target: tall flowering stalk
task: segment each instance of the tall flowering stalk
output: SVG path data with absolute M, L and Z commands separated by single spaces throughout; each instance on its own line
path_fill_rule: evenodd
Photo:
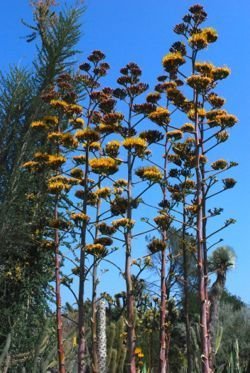
M 134 173 L 136 161 L 141 158 L 142 159 L 146 157 L 148 144 L 145 139 L 137 135 L 137 127 L 146 115 L 141 115 L 141 106 L 136 104 L 136 98 L 146 91 L 148 86 L 140 81 L 141 71 L 137 64 L 130 63 L 120 70 L 121 74 L 117 81 L 121 88 L 114 89 L 114 96 L 124 101 L 127 106 L 127 115 L 124 119 L 118 133 L 124 138 L 122 144 L 125 151 L 125 158 L 123 163 L 126 167 L 126 180 L 115 183 L 118 188 L 116 188 L 117 195 L 112 202 L 111 209 L 114 215 L 122 215 L 122 218 L 113 221 L 113 225 L 123 233 L 125 250 L 125 268 L 126 294 L 127 322 L 127 334 L 128 358 L 129 372 L 136 373 L 136 358 L 135 354 L 136 342 L 136 328 L 135 305 L 135 299 L 133 278 L 131 270 L 132 262 L 132 251 L 133 229 L 135 222 L 133 219 L 133 210 L 139 206 L 140 198 L 144 191 L 135 197 L 133 194 L 134 186 Z
M 149 249 L 153 252 L 160 251 L 161 255 L 160 282 L 160 289 L 161 293 L 160 300 L 160 343 L 159 366 L 159 371 L 162 373 L 168 371 L 168 362 L 169 338 L 167 316 L 167 280 L 166 271 L 167 253 L 168 231 L 171 223 L 170 210 L 170 202 L 167 195 L 168 191 L 168 158 L 169 148 L 171 148 L 171 143 L 169 140 L 168 131 L 170 119 L 170 114 L 169 109 L 159 106 L 148 115 L 151 120 L 159 125 L 164 132 L 164 140 L 163 147 L 164 151 L 163 155 L 164 159 L 164 163 L 161 168 L 162 174 L 158 181 L 159 182 L 162 194 L 162 199 L 159 205 L 161 208 L 158 215 L 153 219 L 156 225 L 162 239 L 153 239 L 149 245 Z M 153 104 L 157 103 L 161 96 L 160 94 L 161 90 L 159 86 L 156 86 L 157 91 L 148 95 L 147 100 Z M 163 136 L 160 131 L 157 135 L 158 142 Z
M 77 155 L 73 158 L 77 165 L 82 165 L 81 184 L 83 189 L 76 191 L 76 196 L 82 200 L 81 213 L 84 218 L 81 223 L 80 231 L 81 243 L 79 275 L 79 293 L 78 297 L 79 307 L 79 317 L 78 321 L 79 335 L 78 358 L 78 371 L 83 373 L 86 369 L 86 349 L 85 326 L 84 301 L 85 283 L 88 273 L 85 262 L 88 254 L 94 255 L 93 295 L 93 313 L 95 313 L 96 271 L 97 258 L 102 256 L 105 252 L 105 243 L 97 242 L 98 228 L 95 234 L 95 242 L 89 243 L 91 235 L 90 227 L 94 225 L 89 222 L 89 206 L 97 206 L 97 220 L 95 224 L 99 223 L 99 212 L 100 210 L 99 201 L 101 197 L 96 190 L 93 192 L 94 188 L 100 186 L 100 181 L 107 175 L 114 173 L 118 170 L 118 163 L 114 160 L 108 157 L 97 157 L 101 148 L 100 140 L 105 134 L 105 120 L 108 121 L 108 118 L 113 115 L 115 102 L 111 97 L 111 90 L 108 88 L 101 90 L 97 90 L 100 86 L 99 79 L 105 75 L 110 66 L 104 61 L 105 55 L 99 51 L 94 51 L 88 58 L 88 62 L 82 64 L 79 69 L 85 73 L 78 75 L 78 81 L 82 91 L 85 95 L 86 102 L 84 115 L 85 123 L 75 134 L 82 147 L 78 149 L 83 155 Z M 97 365 L 95 335 L 96 323 L 93 319 L 93 341 L 94 353 L 93 357 L 94 365 Z M 90 171 L 94 174 L 100 175 L 99 181 L 90 179 Z M 113 124 L 106 123 L 106 126 Z M 119 119 L 117 117 L 115 124 Z
M 228 139 L 227 128 L 233 127 L 237 121 L 236 117 L 226 112 L 222 107 L 225 101 L 214 92 L 217 82 L 229 76 L 230 70 L 226 67 L 216 67 L 210 63 L 196 61 L 199 51 L 216 41 L 218 36 L 215 30 L 210 27 L 201 28 L 201 24 L 206 20 L 207 15 L 202 6 L 196 5 L 189 8 L 189 13 L 184 16 L 183 23 L 177 25 L 174 30 L 178 34 L 184 36 L 184 40 L 188 41 L 189 50 L 183 42 L 175 42 L 170 51 L 163 59 L 163 65 L 171 80 L 170 84 L 163 79 L 168 98 L 176 109 L 187 116 L 190 122 L 185 124 L 180 128 L 176 128 L 168 135 L 178 140 L 184 133 L 191 134 L 173 147 L 174 154 L 169 157 L 175 165 L 184 167 L 184 171 L 179 170 L 175 176 L 182 175 L 187 176 L 184 187 L 179 185 L 169 186 L 172 196 L 183 203 L 184 209 L 184 218 L 183 225 L 196 231 L 197 262 L 199 282 L 200 312 L 201 346 L 201 361 L 202 371 L 207 373 L 213 371 L 212 355 L 209 326 L 208 270 L 207 265 L 207 243 L 209 238 L 234 222 L 233 218 L 227 220 L 222 227 L 207 235 L 207 218 L 219 215 L 223 210 L 219 208 L 207 209 L 207 203 L 208 199 L 234 186 L 236 182 L 232 178 L 223 179 L 223 188 L 211 193 L 211 188 L 217 185 L 218 180 L 217 176 L 237 164 L 220 159 L 212 163 L 210 167 L 206 166 L 208 153 L 220 144 Z M 192 99 L 186 98 L 179 88 L 185 83 L 191 89 Z M 191 61 L 191 75 L 187 76 L 181 70 L 181 66 L 189 60 Z M 193 190 L 188 199 L 183 199 L 183 192 L 189 189 Z M 187 229 L 183 228 L 183 240 Z M 189 358 L 189 372 L 191 370 Z M 172 176 L 176 172 L 172 171 Z
M 23 166 L 30 171 L 34 172 L 38 175 L 42 172 L 46 172 L 47 176 L 48 193 L 53 197 L 54 203 L 54 215 L 52 219 L 47 221 L 47 229 L 54 231 L 54 241 L 44 240 L 43 245 L 48 248 L 54 247 L 55 258 L 56 304 L 57 328 L 58 358 L 60 373 L 65 373 L 65 361 L 63 341 L 63 327 L 61 309 L 61 295 L 60 288 L 61 278 L 60 274 L 61 260 L 60 245 L 62 237 L 69 230 L 69 223 L 61 218 L 60 203 L 64 193 L 67 193 L 70 189 L 74 180 L 63 175 L 64 172 L 63 167 L 67 160 L 64 154 L 70 148 L 77 146 L 77 142 L 72 135 L 68 133 L 68 118 L 73 117 L 78 113 L 79 108 L 74 101 L 75 95 L 68 96 L 72 88 L 69 74 L 63 74 L 57 78 L 57 90 L 52 89 L 44 95 L 44 99 L 50 103 L 50 111 L 54 111 L 56 115 L 43 117 L 42 119 L 32 122 L 31 126 L 33 130 L 43 134 L 46 139 L 46 146 L 49 152 L 39 151 L 35 153 L 32 161 L 26 162 Z

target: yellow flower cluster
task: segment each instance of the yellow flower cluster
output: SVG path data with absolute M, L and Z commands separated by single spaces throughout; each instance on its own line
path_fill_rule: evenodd
M 59 167 L 66 162 L 66 158 L 64 156 L 60 155 L 49 155 L 49 158 L 46 164 L 53 169 L 55 169 Z
M 65 113 L 70 115 L 77 114 L 77 115 L 81 114 L 83 110 L 82 106 L 75 104 L 70 104 L 63 100 L 56 99 L 52 99 L 50 102 L 50 105 L 55 108 L 61 110 Z
M 108 142 L 106 145 L 105 150 L 106 154 L 110 156 L 111 157 L 117 157 L 119 152 L 120 144 L 120 142 L 116 140 L 115 140 Z
M 182 184 L 182 187 L 186 189 L 194 189 L 195 187 L 195 183 L 194 181 L 190 179 L 186 179 Z
M 117 132 L 119 125 L 117 124 L 112 124 L 100 123 L 98 128 L 100 132 L 100 133 L 104 133 L 108 134 Z
M 73 221 L 78 224 L 78 223 L 83 222 L 88 222 L 90 218 L 89 217 L 89 216 L 83 213 L 72 213 L 71 216 L 70 216 Z
M 114 183 L 113 185 L 114 187 L 123 188 L 127 187 L 128 183 L 128 181 L 124 179 L 117 179 Z
M 84 164 L 86 160 L 86 156 L 84 155 L 80 155 L 76 156 L 73 156 L 73 160 L 78 164 Z
M 222 107 L 225 103 L 225 99 L 221 97 L 214 93 L 211 93 L 208 97 L 208 101 L 213 107 L 218 108 Z
M 86 141 L 90 143 L 94 142 L 99 140 L 99 136 L 98 132 L 93 129 L 89 128 L 85 128 L 85 129 L 78 130 L 75 135 L 78 140 L 81 141 Z
M 215 67 L 212 63 L 206 62 L 197 62 L 196 61 L 195 66 L 196 71 L 205 76 L 207 76 L 211 77 L 211 74 L 213 70 Z
M 101 145 L 99 141 L 95 141 L 89 144 L 89 150 L 93 151 L 97 151 L 101 150 Z
M 230 75 L 231 71 L 228 67 L 219 67 L 215 68 L 212 72 L 212 75 L 214 80 L 221 80 L 226 78 Z
M 149 166 L 147 167 L 142 167 L 136 170 L 136 172 L 135 172 L 137 176 L 145 180 L 145 179 L 152 182 L 159 182 L 162 178 L 162 174 L 157 166 Z
M 68 133 L 64 133 L 62 136 L 61 140 L 61 144 L 65 147 L 70 148 L 76 148 L 78 146 L 78 142 L 74 136 L 72 134 Z
M 197 114 L 200 120 L 201 119 L 202 119 L 206 117 L 206 110 L 203 108 L 198 108 L 197 110 Z M 188 111 L 187 115 L 189 119 L 195 121 L 196 111 L 195 109 L 192 109 Z
M 133 219 L 123 218 L 115 220 L 112 223 L 113 227 L 117 229 L 118 228 L 122 227 L 130 229 L 134 226 L 135 222 Z
M 185 59 L 184 58 L 180 52 L 172 52 L 163 57 L 162 62 L 162 64 L 164 68 L 167 72 L 170 72 L 177 69 L 180 66 L 185 63 Z
M 124 148 L 128 150 L 133 150 L 138 156 L 142 156 L 147 147 L 147 142 L 143 139 L 139 137 L 132 137 L 125 139 L 123 143 Z
M 215 29 L 211 28 L 204 28 L 204 29 L 197 33 L 194 33 L 188 40 L 191 47 L 198 49 L 203 49 L 207 47 L 209 43 L 212 43 L 216 41 L 218 37 L 218 35 Z
M 224 110 L 212 110 L 207 113 L 206 116 L 208 120 L 208 125 L 211 127 L 220 126 L 223 128 L 228 127 L 232 127 L 236 124 L 238 120 L 237 117 L 231 114 L 229 114 Z
M 60 132 L 52 132 L 50 133 L 49 133 L 47 137 L 50 142 L 56 143 L 60 143 L 63 136 L 64 135 Z
M 111 174 L 115 173 L 118 169 L 118 167 L 117 162 L 113 159 L 109 157 L 101 157 L 101 158 L 94 159 L 96 158 L 90 160 L 89 163 L 91 167 L 93 172 L 99 174 Z
M 172 131 L 168 131 L 166 134 L 167 138 L 174 140 L 180 140 L 183 136 L 183 134 L 181 130 L 174 130 Z
M 74 118 L 76 119 L 72 119 L 69 121 L 74 127 L 75 128 L 81 128 L 83 127 L 85 123 L 83 119 L 81 118 Z
M 71 176 L 78 179 L 82 179 L 84 175 L 83 171 L 79 168 L 75 168 L 70 171 Z
M 101 244 L 97 243 L 95 244 L 90 244 L 86 245 L 86 252 L 92 255 L 96 256 L 100 256 L 104 254 L 105 252 L 105 247 Z
M 212 169 L 217 170 L 221 170 L 225 169 L 228 165 L 228 162 L 227 161 L 223 159 L 220 159 L 216 161 L 211 164 Z
M 196 71 L 200 73 L 205 77 L 209 78 L 215 81 L 225 79 L 230 73 L 231 72 L 229 68 L 225 66 L 226 67 L 215 67 L 213 64 L 205 62 L 197 62 L 195 65 Z
M 36 161 L 42 163 L 46 163 L 49 159 L 50 155 L 48 153 L 44 152 L 45 153 L 41 152 L 36 152 L 34 155 L 35 162 Z
M 170 112 L 165 108 L 161 107 L 157 107 L 155 111 L 151 112 L 148 116 L 148 118 L 159 125 L 165 125 L 169 123 L 170 119 Z
M 77 115 L 81 114 L 83 110 L 82 106 L 75 104 L 69 104 L 67 109 L 67 113 L 70 114 L 77 114 Z
M 229 133 L 225 130 L 223 131 L 222 131 L 217 134 L 216 133 L 216 138 L 218 142 L 223 142 L 227 141 L 229 137 Z
M 33 121 L 31 124 L 31 128 L 36 129 L 42 130 L 47 129 L 47 127 L 45 123 L 43 121 L 39 120 L 40 121 Z
M 70 185 L 68 184 L 66 184 L 60 181 L 56 181 L 52 182 L 49 182 L 48 185 L 48 191 L 52 194 L 57 194 L 62 192 L 63 191 L 68 191 L 70 189 Z
M 148 245 L 148 249 L 149 249 L 151 253 L 153 253 L 164 250 L 166 248 L 166 244 L 163 240 L 155 238 L 156 239 L 152 239 L 150 243 Z
M 50 105 L 55 108 L 58 109 L 60 109 L 64 111 L 67 111 L 68 107 L 69 106 L 67 102 L 63 100 L 53 99 L 50 101 Z
M 154 218 L 154 220 L 158 227 L 162 229 L 167 229 L 169 226 L 172 220 L 170 216 L 168 214 L 164 213 L 163 213 L 159 215 Z
M 70 181 L 71 180 L 64 176 L 53 176 L 55 177 L 51 177 L 48 181 L 48 190 L 51 194 L 55 194 L 59 193 L 63 191 L 67 191 L 71 188 Z
M 191 123 L 186 123 L 180 128 L 182 132 L 189 132 L 191 133 L 195 131 L 195 126 Z
M 194 204 L 192 205 L 190 205 L 185 207 L 186 211 L 190 212 L 192 214 L 196 214 L 198 210 L 198 205 Z
M 211 88 L 212 80 L 212 79 L 206 76 L 203 76 L 195 74 L 187 78 L 187 84 L 191 87 L 195 89 L 199 92 L 205 91 Z
M 27 161 L 29 162 L 25 162 L 22 166 L 22 167 L 27 169 L 30 172 L 37 172 L 41 170 L 42 169 L 40 164 L 38 163 L 40 162 L 31 161 Z
M 97 198 L 102 198 L 104 199 L 110 196 L 111 194 L 111 189 L 108 187 L 105 187 L 101 188 L 95 191 L 95 194 L 99 197 Z

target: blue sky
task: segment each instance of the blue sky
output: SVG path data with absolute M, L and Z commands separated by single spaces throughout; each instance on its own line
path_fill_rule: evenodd
M 220 85 L 219 91 L 227 100 L 226 109 L 239 117 L 239 124 L 232 130 L 230 141 L 222 146 L 213 155 L 218 158 L 222 158 L 239 162 L 239 166 L 229 173 L 238 180 L 237 187 L 217 199 L 218 205 L 223 206 L 225 211 L 225 217 L 234 217 L 238 222 L 218 237 L 224 237 L 224 243 L 233 247 L 237 255 L 237 266 L 229 275 L 227 285 L 229 290 L 250 304 L 250 293 L 247 286 L 250 270 L 250 236 L 247 231 L 250 227 L 250 121 L 249 106 L 250 108 L 249 74 L 250 36 L 249 18 L 250 4 L 248 0 L 237 1 L 233 0 L 207 1 L 200 1 L 208 13 L 207 25 L 215 27 L 220 35 L 217 43 L 212 45 L 204 55 L 204 59 L 219 65 L 228 65 L 232 71 L 232 75 Z M 79 58 L 79 62 L 85 58 L 94 48 L 104 51 L 111 66 L 110 85 L 114 84 L 120 68 L 128 62 L 133 61 L 137 62 L 142 68 L 144 81 L 148 82 L 153 90 L 156 77 L 162 73 L 161 60 L 168 50 L 172 42 L 176 41 L 176 36 L 172 31 L 173 26 L 180 22 L 188 7 L 194 3 L 190 1 L 142 0 L 133 0 L 119 1 L 115 0 L 97 1 L 86 1 L 87 10 L 82 19 L 83 25 L 82 30 L 84 34 L 78 47 L 83 53 Z M 8 2 L 2 1 L 0 7 L 0 21 L 1 25 L 0 36 L 1 54 L 0 67 L 1 71 L 7 71 L 9 64 L 20 64 L 24 66 L 29 66 L 35 51 L 34 44 L 27 44 L 23 38 L 28 32 L 21 23 L 21 18 L 31 22 L 32 16 L 28 0 L 13 0 Z

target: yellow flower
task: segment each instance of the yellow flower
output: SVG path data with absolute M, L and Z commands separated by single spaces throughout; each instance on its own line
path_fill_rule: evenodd
M 180 128 L 182 132 L 191 132 L 191 133 L 195 131 L 195 126 L 191 123 L 186 123 Z
M 60 100 L 52 99 L 50 102 L 50 104 L 51 106 L 56 108 L 59 109 L 64 110 L 62 111 L 67 111 L 67 110 L 69 106 L 67 102 L 62 100 Z
M 25 162 L 22 166 L 22 167 L 27 169 L 30 172 L 37 172 L 41 170 L 42 168 L 40 164 L 38 163 L 40 162 L 31 161 L 27 161 L 29 162 Z
M 62 137 L 63 136 L 61 132 L 52 132 L 48 134 L 48 140 L 55 143 L 59 143 L 61 141 Z
M 89 216 L 83 213 L 72 213 L 70 217 L 71 217 L 71 218 L 75 223 L 84 222 L 88 222 L 90 218 L 89 217 Z
M 175 130 L 171 131 L 168 131 L 166 135 L 167 137 L 167 138 L 175 140 L 178 140 L 182 138 L 183 134 L 181 130 Z
M 94 142 L 99 140 L 99 136 L 98 132 L 93 129 L 89 128 L 85 128 L 85 129 L 78 130 L 75 135 L 78 140 L 81 141 L 86 141 L 90 143 Z
M 135 222 L 134 220 L 125 218 L 121 218 L 121 219 L 114 220 L 112 223 L 113 227 L 117 229 L 118 228 L 122 227 L 126 228 L 130 228 L 130 229 L 134 226 Z
M 106 144 L 105 151 L 107 154 L 108 155 L 112 157 L 117 157 L 119 152 L 120 144 L 120 142 L 116 140 L 112 140 L 114 141 L 111 141 Z
M 208 43 L 212 43 L 216 41 L 218 37 L 218 33 L 217 32 L 214 28 L 210 27 L 206 27 L 208 28 L 204 28 L 202 31 L 203 34 L 206 35 L 206 36 Z
M 142 352 L 142 349 L 140 347 L 136 347 L 134 352 L 135 354 L 136 355 L 137 355 Z
M 100 198 L 104 198 L 104 199 L 108 197 L 108 195 L 109 197 L 111 193 L 111 189 L 108 187 L 104 187 L 102 188 L 101 188 L 95 191 L 95 194 Z
M 163 240 L 155 238 L 156 239 L 152 239 L 150 243 L 148 245 L 148 249 L 149 249 L 151 253 L 153 253 L 164 250 L 166 248 L 166 244 Z
M 221 170 L 225 169 L 228 165 L 228 162 L 223 159 L 220 159 L 216 161 L 211 164 L 211 167 L 215 170 Z
M 65 184 L 59 181 L 57 182 L 50 182 L 48 185 L 48 189 L 51 194 L 56 194 L 61 192 L 65 190 Z
M 212 63 L 204 62 L 196 62 L 195 64 L 195 68 L 197 72 L 201 73 L 202 75 L 211 77 L 211 73 L 212 71 L 215 67 Z
M 213 107 L 218 108 L 222 107 L 225 103 L 225 99 L 221 97 L 214 93 L 212 93 L 208 95 L 208 101 Z
M 69 104 L 67 108 L 67 112 L 70 114 L 78 114 L 78 115 L 82 113 L 83 109 L 82 106 L 75 104 Z
M 218 35 L 215 29 L 211 28 L 204 28 L 204 29 L 198 32 L 199 33 L 195 33 L 188 39 L 190 46 L 198 49 L 203 49 L 210 43 L 212 43 L 216 41 L 218 37 Z
M 90 244 L 86 245 L 86 252 L 93 255 L 98 256 L 99 256 L 105 253 L 105 247 L 101 244 L 98 243 L 94 244 Z
M 162 62 L 164 69 L 168 72 L 170 72 L 177 69 L 179 66 L 185 63 L 185 59 L 184 58 L 180 52 L 172 52 L 163 57 Z
M 148 116 L 148 118 L 159 125 L 161 125 L 168 124 L 170 120 L 169 115 L 170 115 L 169 111 L 165 108 L 159 107 L 157 107 L 155 111 L 151 112 Z
M 191 47 L 199 49 L 199 50 L 202 49 L 206 48 L 208 44 L 208 41 L 205 33 L 200 32 L 198 33 L 194 33 L 188 40 L 189 43 Z
M 139 137 L 135 138 L 136 137 L 132 137 L 125 139 L 123 143 L 124 148 L 130 150 L 134 150 L 135 153 L 139 156 L 143 155 L 143 154 L 147 147 L 147 142 L 143 139 Z
M 119 125 L 118 124 L 114 124 L 110 125 L 111 124 L 100 123 L 100 124 L 98 128 L 100 132 L 101 133 L 105 133 L 110 134 L 108 133 L 113 133 L 117 132 L 117 131 L 119 127 Z
M 136 170 L 136 175 L 143 179 L 145 179 L 153 182 L 157 182 L 161 180 L 162 179 L 162 175 L 158 167 L 154 166 L 148 166 L 146 167 L 142 167 Z
M 83 119 L 81 118 L 74 118 L 76 119 L 72 119 L 69 121 L 74 127 L 75 128 L 81 128 L 83 127 L 85 123 Z
M 186 79 L 188 85 L 193 88 L 200 92 L 202 91 L 206 91 L 207 89 L 211 87 L 212 79 L 208 77 L 204 76 L 196 75 L 192 75 Z
M 96 141 L 89 144 L 89 149 L 92 151 L 97 151 L 101 149 L 101 145 L 100 142 Z
M 212 75 L 214 80 L 221 80 L 227 78 L 230 74 L 231 70 L 227 67 L 217 67 L 212 70 Z
M 197 110 L 197 114 L 199 118 L 200 119 L 205 118 L 206 114 L 206 110 L 203 108 L 198 108 Z M 194 109 L 192 109 L 188 111 L 187 115 L 189 119 L 194 121 L 195 120 L 196 110 Z
M 84 174 L 83 175 L 83 171 L 79 168 L 75 168 L 70 171 L 71 176 L 78 179 L 82 179 Z
M 49 153 L 37 152 L 34 155 L 34 159 L 38 162 L 44 163 L 47 162 L 50 156 L 47 154 Z
M 159 215 L 154 218 L 155 223 L 156 223 L 159 228 L 164 229 L 168 228 L 172 220 L 172 219 L 168 214 L 164 213 L 163 213 Z
M 40 121 L 33 121 L 31 124 L 31 128 L 36 129 L 42 130 L 47 129 L 47 127 L 45 123 L 43 121 L 39 120 Z
M 55 169 L 59 167 L 64 163 L 66 162 L 66 158 L 64 156 L 60 155 L 49 155 L 49 160 L 47 161 L 47 165 L 52 168 Z
M 115 173 L 118 169 L 118 167 L 117 162 L 113 159 L 109 157 L 103 157 L 101 158 L 95 159 L 91 159 L 89 162 L 93 172 L 99 174 L 111 174 Z
M 86 160 L 86 156 L 84 155 L 77 155 L 79 156 L 74 156 L 73 159 L 77 164 L 84 164 Z
M 74 136 L 72 134 L 68 133 L 65 133 L 62 135 L 61 142 L 64 147 L 72 148 L 76 148 L 78 144 L 78 142 Z

